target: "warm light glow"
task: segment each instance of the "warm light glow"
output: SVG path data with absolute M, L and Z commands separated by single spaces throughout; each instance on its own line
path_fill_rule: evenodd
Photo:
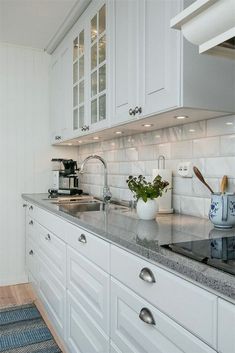
M 197 130 L 193 129 L 189 129 L 189 132 L 195 132 Z
M 74 145 L 71 143 L 66 144 L 69 146 L 70 146 Z
M 233 125 L 233 122 L 226 122 L 226 125 Z
M 98 140 L 99 138 L 99 136 L 97 136 L 93 137 L 94 140 Z
M 147 127 L 152 127 L 154 125 L 152 124 L 144 124 L 141 126 L 145 127 L 149 128 Z
M 78 143 L 82 143 L 81 139 L 80 141 L 79 139 Z
M 115 134 L 123 134 L 123 132 L 121 131 L 116 131 Z
M 178 120 L 182 120 L 188 118 L 188 116 L 182 116 L 184 115 L 180 116 L 175 116 L 174 118 Z

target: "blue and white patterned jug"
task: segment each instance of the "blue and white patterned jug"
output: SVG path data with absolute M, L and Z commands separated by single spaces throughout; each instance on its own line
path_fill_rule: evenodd
M 235 194 L 229 193 L 214 193 L 211 197 L 211 204 L 209 214 L 209 218 L 214 225 L 218 228 L 232 228 L 235 224 Z

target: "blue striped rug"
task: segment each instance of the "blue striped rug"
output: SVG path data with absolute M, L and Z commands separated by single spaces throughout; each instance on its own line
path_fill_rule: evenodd
M 52 336 L 35 305 L 32 304 L 4 309 L 0 309 L 0 352 L 9 353 L 61 353 L 60 349 L 57 345 Z

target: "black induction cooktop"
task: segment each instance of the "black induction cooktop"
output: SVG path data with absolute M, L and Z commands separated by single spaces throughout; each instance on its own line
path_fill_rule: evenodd
M 184 242 L 174 243 L 161 246 L 166 248 L 176 253 L 178 253 L 198 261 L 204 263 L 228 273 L 235 275 L 235 235 L 230 237 L 225 237 L 210 239 L 196 240 Z

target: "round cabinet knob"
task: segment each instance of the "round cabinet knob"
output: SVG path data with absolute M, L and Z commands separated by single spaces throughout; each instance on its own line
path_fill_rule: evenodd
M 29 208 L 29 210 L 33 210 L 33 206 L 31 205 Z
M 34 224 L 33 220 L 30 220 L 29 225 L 33 225 Z
M 29 255 L 34 255 L 34 251 L 32 250 L 30 250 L 29 253 Z
M 137 106 L 136 106 L 134 110 L 135 112 L 135 114 L 141 114 L 142 112 L 142 108 Z
M 85 235 L 83 234 L 82 233 L 78 239 L 78 241 L 85 244 L 86 242 L 87 244 L 87 240 Z
M 154 318 L 151 312 L 148 308 L 142 308 L 140 312 L 139 317 L 141 320 L 147 324 L 152 325 L 156 325 Z
M 51 239 L 50 233 L 49 235 L 48 233 L 45 237 L 45 240 L 50 241 Z
M 146 282 L 150 283 L 154 283 L 156 282 L 153 272 L 148 268 L 146 267 L 142 269 L 139 275 L 139 278 Z

